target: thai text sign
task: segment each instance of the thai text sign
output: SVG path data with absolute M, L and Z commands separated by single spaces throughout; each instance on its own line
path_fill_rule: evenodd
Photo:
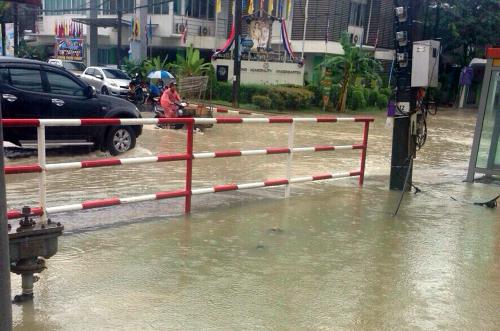
M 56 38 L 55 54 L 56 58 L 61 59 L 69 60 L 82 61 L 83 59 L 83 39 L 79 38 Z

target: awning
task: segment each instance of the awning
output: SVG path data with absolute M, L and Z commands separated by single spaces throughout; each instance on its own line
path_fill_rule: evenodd
M 114 28 L 118 27 L 118 23 L 119 23 L 117 18 L 73 18 L 72 21 L 86 25 L 93 26 L 102 27 L 106 28 L 107 27 L 114 27 Z M 121 21 L 121 25 L 130 26 L 131 26 L 131 21 L 126 20 L 122 19 Z

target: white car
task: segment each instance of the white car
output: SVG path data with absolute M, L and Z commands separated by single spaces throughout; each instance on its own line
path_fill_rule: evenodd
M 129 76 L 121 70 L 107 67 L 88 67 L 83 73 L 80 78 L 90 85 L 96 88 L 96 90 L 102 94 L 123 97 L 127 96 L 128 91 L 131 80 Z
M 71 72 L 77 76 L 77 77 L 81 77 L 80 76 L 86 68 L 85 64 L 82 63 L 82 62 L 66 60 L 56 59 L 49 59 L 47 63 L 59 66 L 60 66 Z

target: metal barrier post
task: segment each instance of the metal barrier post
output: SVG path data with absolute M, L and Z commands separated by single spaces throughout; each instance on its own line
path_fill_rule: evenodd
M 361 156 L 360 176 L 359 177 L 359 186 L 362 186 L 364 181 L 365 167 L 368 140 L 369 124 L 370 124 L 368 120 L 364 122 L 363 135 L 363 140 L 362 147 L 363 145 Z
M 8 331 L 12 330 L 11 280 L 10 277 L 10 261 L 8 229 L 5 180 L 4 171 L 3 129 L 2 122 L 0 122 L 0 142 L 3 146 L 0 150 L 0 168 L 2 172 L 0 174 L 0 330 L 4 331 Z M 2 117 L 1 104 L 0 100 L 0 121 Z
M 193 154 L 193 149 L 194 127 L 194 122 L 186 123 L 187 129 L 187 139 L 186 154 L 188 155 L 188 159 L 186 161 L 186 176 L 185 189 L 186 193 L 185 200 L 185 213 L 190 213 L 191 209 L 192 184 L 192 176 Z
M 292 171 L 293 151 L 292 151 L 294 143 L 295 123 L 296 122 L 291 122 L 288 129 L 288 143 L 289 153 L 287 157 L 286 177 L 289 181 L 290 180 Z M 285 190 L 285 198 L 289 198 L 291 191 L 291 185 L 290 183 L 286 185 Z
M 37 129 L 37 146 L 38 162 L 41 169 L 39 176 L 39 201 L 42 212 L 40 219 L 42 224 L 47 224 L 46 203 L 46 150 L 45 131 L 45 127 L 42 123 Z

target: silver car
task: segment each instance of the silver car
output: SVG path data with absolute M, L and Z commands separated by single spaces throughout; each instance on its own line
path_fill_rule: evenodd
M 125 73 L 118 69 L 103 67 L 88 67 L 80 77 L 83 80 L 90 85 L 95 87 L 97 91 L 102 94 L 122 97 L 126 97 L 129 89 L 129 84 L 131 81 L 130 77 Z

